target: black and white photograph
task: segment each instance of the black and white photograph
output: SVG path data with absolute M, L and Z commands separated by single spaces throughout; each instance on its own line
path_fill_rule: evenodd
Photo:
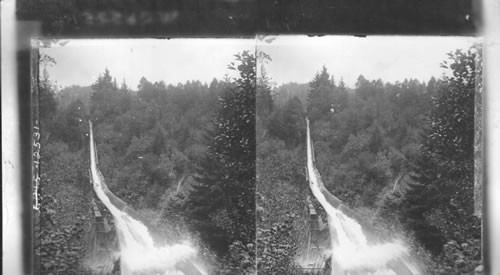
M 179 274 L 350 275 L 499 274 L 500 245 L 499 184 L 500 94 L 494 92 L 500 89 L 500 41 L 498 0 L 377 0 L 272 0 L 115 0 L 111 1 L 49 0 L 4 0 L 0 2 L 2 141 L 2 274 L 64 275 L 68 274 L 153 275 Z
M 35 268 L 36 274 L 243 274 L 253 272 L 255 261 L 255 199 L 255 43 L 253 38 L 245 39 L 109 39 L 37 40 L 39 72 L 38 85 L 38 112 L 40 132 L 39 201 L 41 209 L 34 214 Z
M 481 273 L 482 165 L 481 136 L 482 46 L 479 40 L 471 37 L 446 37 L 259 36 L 255 39 L 87 40 L 38 40 L 38 112 L 40 132 L 39 198 L 41 206 L 35 217 L 35 263 L 41 274 L 253 274 L 420 274 Z
M 258 40 L 257 107 L 256 121 L 257 144 L 257 267 L 260 274 L 482 274 L 481 241 L 482 209 L 482 101 L 482 46 L 480 40 L 472 37 L 344 36 L 276 36 Z

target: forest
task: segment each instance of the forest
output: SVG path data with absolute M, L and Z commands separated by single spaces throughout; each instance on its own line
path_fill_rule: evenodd
M 57 91 L 45 67 L 55 64 L 54 59 L 42 55 L 40 61 L 39 98 L 39 113 L 41 132 L 41 211 L 35 213 L 36 263 L 41 274 L 58 273 L 85 273 L 86 242 L 91 215 L 91 202 L 95 197 L 89 180 L 88 139 L 88 120 L 92 120 L 99 157 L 99 166 L 111 191 L 141 213 L 158 234 L 165 231 L 189 234 L 191 240 L 197 244 L 204 258 L 214 269 L 223 274 L 243 273 L 254 268 L 255 256 L 255 199 L 255 56 L 247 51 L 234 55 L 234 62 L 228 64 L 228 71 L 238 72 L 235 78 L 214 79 L 209 85 L 195 80 L 173 85 L 141 79 L 136 89 L 118 83 L 109 70 L 105 69 L 90 87 L 71 86 Z M 109 212 L 96 200 L 101 211 L 112 220 Z
M 257 99 L 257 199 L 258 257 L 258 271 L 263 274 L 303 274 L 294 258 L 304 249 L 306 224 L 306 197 L 309 193 L 305 165 L 305 116 L 310 119 L 315 151 L 316 164 L 328 190 L 357 212 L 377 231 L 389 236 L 397 236 L 409 244 L 414 255 L 424 269 L 424 274 L 471 274 L 481 269 L 481 195 L 474 197 L 474 175 L 480 165 L 480 138 L 481 96 L 482 90 L 481 47 L 477 45 L 469 49 L 450 52 L 441 65 L 445 74 L 439 78 L 433 77 L 425 82 L 414 79 L 406 79 L 392 83 L 381 80 L 370 80 L 360 75 L 354 87 L 347 87 L 341 78 L 330 75 L 326 67 L 320 68 L 309 83 L 286 83 L 275 88 L 263 65 L 258 76 Z
M 425 270 L 425 274 L 471 274 L 481 263 L 481 219 L 475 206 L 474 183 L 477 166 L 477 138 L 481 129 L 475 118 L 481 107 L 481 47 L 475 46 L 469 49 L 451 52 L 441 65 L 448 74 L 424 82 L 412 78 L 392 83 L 359 77 L 354 87 L 349 87 L 324 67 L 306 83 L 289 83 L 276 87 L 265 69 L 272 58 L 263 52 L 236 54 L 227 69 L 238 76 L 215 79 L 209 84 L 195 80 L 175 85 L 141 79 L 136 88 L 128 87 L 124 82 L 119 85 L 108 68 L 104 70 L 90 87 L 73 86 L 57 89 L 46 68 L 56 62 L 48 56 L 40 58 L 39 99 L 39 115 L 41 130 L 41 210 L 35 213 L 35 258 L 40 274 L 85 273 L 86 244 L 93 191 L 89 181 L 88 120 L 93 121 L 100 168 L 112 192 L 140 212 L 156 230 L 188 233 L 217 274 L 265 274 L 305 274 L 295 260 L 303 248 L 306 196 L 309 192 L 305 168 L 305 117 L 310 119 L 318 168 L 329 191 L 358 212 L 378 231 L 405 239 Z M 100 204 L 101 211 L 111 217 Z

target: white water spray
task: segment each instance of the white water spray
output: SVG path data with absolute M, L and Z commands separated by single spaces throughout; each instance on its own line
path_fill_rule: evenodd
M 90 163 L 93 186 L 97 196 L 108 209 L 114 218 L 120 246 L 121 266 L 121 274 L 151 273 L 154 274 L 183 274 L 188 275 L 203 274 L 207 274 L 195 260 L 197 252 L 195 248 L 187 242 L 164 246 L 159 247 L 155 245 L 153 238 L 149 230 L 144 223 L 130 215 L 133 210 L 128 207 L 127 204 L 117 197 L 108 189 L 103 176 L 97 166 L 96 158 L 97 154 L 93 137 L 92 123 L 89 120 L 90 132 Z
M 402 242 L 396 241 L 390 243 L 376 244 L 369 244 L 360 224 L 355 220 L 346 215 L 340 210 L 329 203 L 325 195 L 327 191 L 321 179 L 319 172 L 314 165 L 313 149 L 310 136 L 309 122 L 307 119 L 307 168 L 310 187 L 313 194 L 328 214 L 328 218 L 330 230 L 332 254 L 332 274 L 344 274 L 347 272 L 363 272 L 363 274 L 419 274 L 416 268 L 409 265 L 403 258 L 408 256 L 409 251 Z M 389 262 L 399 261 L 399 268 L 394 268 L 389 267 Z

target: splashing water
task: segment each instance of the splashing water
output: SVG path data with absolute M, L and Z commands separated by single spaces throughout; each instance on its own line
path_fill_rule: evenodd
M 186 275 L 207 274 L 196 260 L 197 250 L 187 242 L 172 245 L 157 247 L 150 232 L 144 223 L 133 217 L 134 212 L 127 204 L 117 197 L 108 189 L 103 176 L 97 166 L 96 158 L 97 154 L 93 137 L 92 124 L 89 120 L 90 132 L 90 161 L 93 186 L 97 196 L 113 215 L 115 222 L 120 246 L 121 264 L 121 274 L 133 274 L 137 272 L 146 272 L 156 274 L 184 274 Z
M 409 251 L 402 242 L 396 241 L 388 243 L 376 244 L 369 244 L 360 224 L 357 221 L 346 215 L 340 210 L 332 205 L 327 199 L 325 195 L 328 192 L 324 186 L 318 171 L 314 165 L 313 149 L 310 137 L 309 122 L 307 119 L 307 168 L 311 191 L 328 215 L 330 233 L 332 262 L 332 274 L 343 274 L 346 272 L 363 272 L 363 274 L 420 274 L 417 268 L 404 259 L 409 256 Z M 399 267 L 395 268 L 389 267 L 390 263 L 399 262 Z

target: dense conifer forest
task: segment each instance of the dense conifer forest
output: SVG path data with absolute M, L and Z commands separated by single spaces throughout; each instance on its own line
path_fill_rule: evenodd
M 94 197 L 88 174 L 88 120 L 93 121 L 100 167 L 111 190 L 135 209 L 158 231 L 167 230 L 190 235 L 192 240 L 197 243 L 205 257 L 215 269 L 230 274 L 239 273 L 254 268 L 255 214 L 255 56 L 247 51 L 234 56 L 234 62 L 228 65 L 228 71 L 235 71 L 237 76 L 233 78 L 215 79 L 209 84 L 194 80 L 173 85 L 141 79 L 136 89 L 118 83 L 109 70 L 105 69 L 90 87 L 71 86 L 57 91 L 44 66 L 50 66 L 55 61 L 46 57 L 41 60 L 41 74 L 39 87 L 41 131 L 41 187 L 42 209 L 36 216 L 36 256 L 42 272 L 71 272 L 82 271 L 86 250 L 85 244 L 90 220 L 90 202 Z
M 414 79 L 405 79 L 392 83 L 367 79 L 360 74 L 354 87 L 347 87 L 341 78 L 330 74 L 325 67 L 319 69 L 308 84 L 290 83 L 272 87 L 270 78 L 262 68 L 258 83 L 257 106 L 266 106 L 257 113 L 257 228 L 263 242 L 258 251 L 259 271 L 264 270 L 263 274 L 301 274 L 293 258 L 304 247 L 306 197 L 309 193 L 305 167 L 305 116 L 309 117 L 316 155 L 316 164 L 328 190 L 356 211 L 378 231 L 391 236 L 397 236 L 408 242 L 427 274 L 471 274 L 481 262 L 481 219 L 474 214 L 474 135 L 479 134 L 480 126 L 474 124 L 475 109 L 480 111 L 480 96 L 474 95 L 481 92 L 481 47 L 475 46 L 468 50 L 458 50 L 448 54 L 448 59 L 442 61 L 444 76 L 437 78 L 433 77 L 425 82 Z
M 475 46 L 470 49 L 453 51 L 442 64 L 445 75 L 424 81 L 407 79 L 392 83 L 368 79 L 360 75 L 354 87 L 348 87 L 339 76 L 331 75 L 325 67 L 319 69 L 309 83 L 289 83 L 275 87 L 265 69 L 271 58 L 264 53 L 241 52 L 227 68 L 237 75 L 205 83 L 195 80 L 175 85 L 141 79 L 136 88 L 117 81 L 107 68 L 88 87 L 70 86 L 59 91 L 45 68 L 55 61 L 48 57 L 40 59 L 39 100 L 41 135 L 41 211 L 35 213 L 36 263 L 42 273 L 84 271 L 88 227 L 91 219 L 90 206 L 94 196 L 88 173 L 88 120 L 93 121 L 100 168 L 112 192 L 140 212 L 157 231 L 181 232 L 190 236 L 217 274 L 246 274 L 258 270 L 259 274 L 303 274 L 296 262 L 296 256 L 303 248 L 306 217 L 304 210 L 308 188 L 305 169 L 305 117 L 310 118 L 317 165 L 328 190 L 362 215 L 376 230 L 405 240 L 429 274 L 471 273 L 481 262 L 481 219 L 474 214 L 474 153 L 475 135 L 481 130 L 474 121 L 476 111 L 481 108 L 476 94 L 481 92 L 481 47 Z

